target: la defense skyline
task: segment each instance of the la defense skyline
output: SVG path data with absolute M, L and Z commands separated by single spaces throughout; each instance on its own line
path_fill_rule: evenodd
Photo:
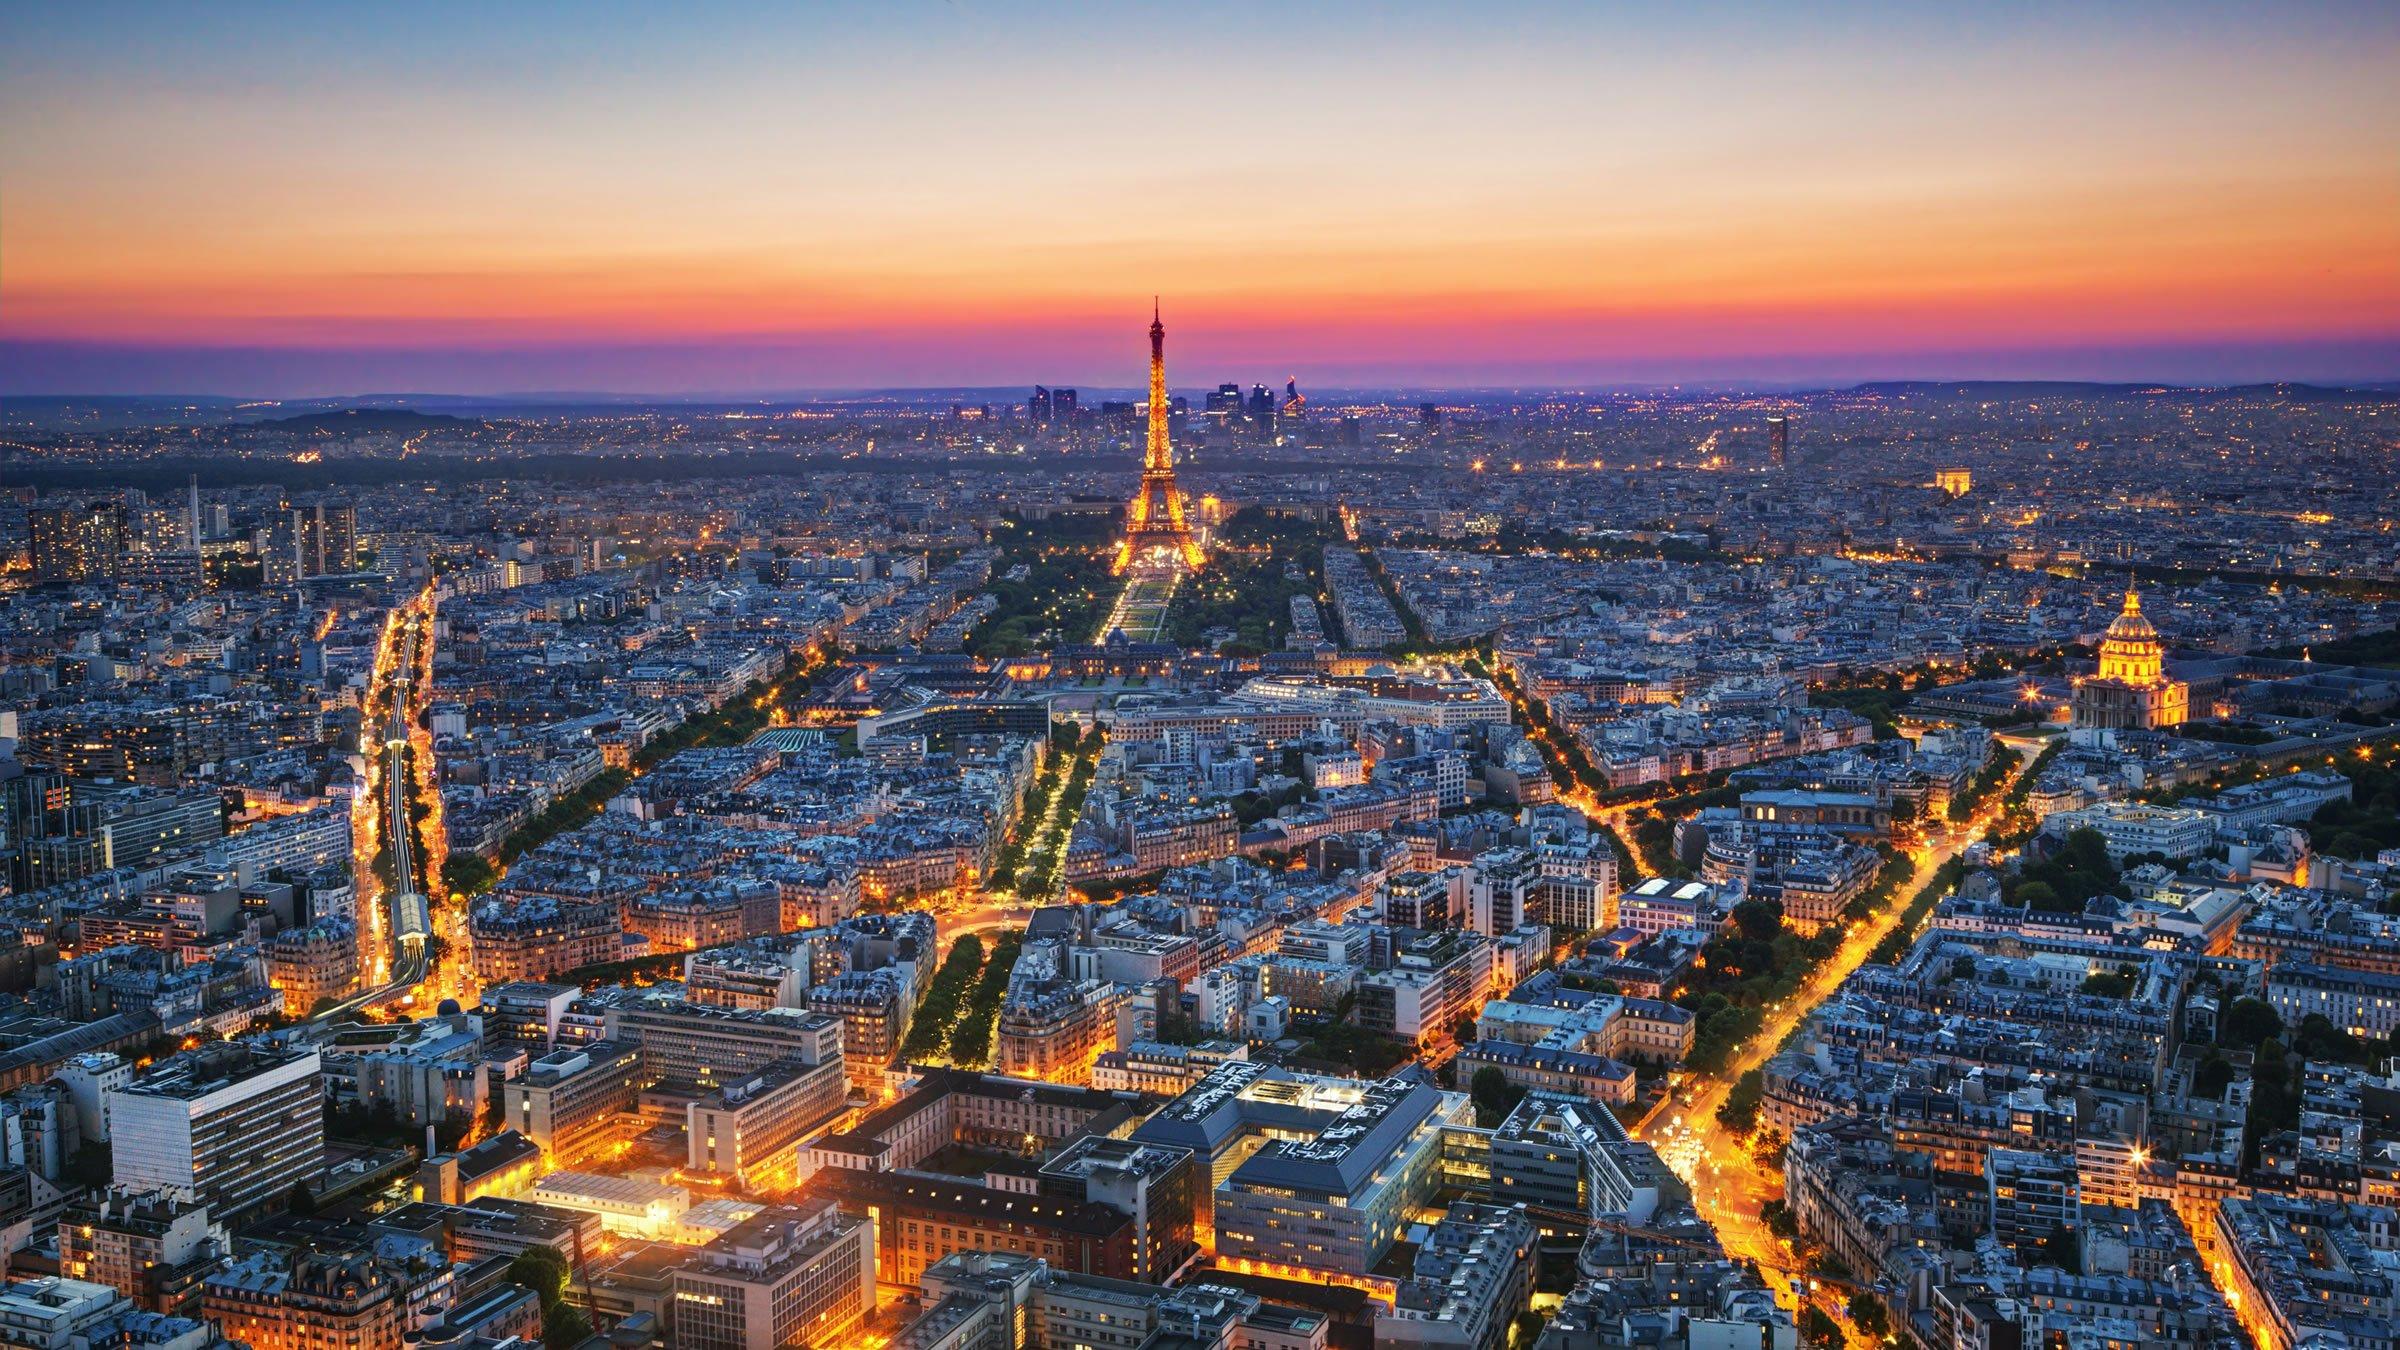
M 164 349 L 14 339 L 0 326 L 0 394 L 45 398 L 173 398 L 351 403 L 429 398 L 534 403 L 598 399 L 666 404 L 854 398 L 1019 395 L 1035 387 L 1140 395 L 1144 386 L 1120 382 L 1099 355 L 1029 367 L 1014 360 L 998 367 L 985 353 L 929 358 L 903 369 L 837 380 L 810 377 L 822 352 L 856 344 L 846 337 L 784 347 L 600 347 L 544 352 L 483 347 L 473 340 L 428 349 L 240 348 L 204 353 L 189 361 Z M 1476 397 L 1546 393 L 1813 393 L 1886 383 L 2078 384 L 2214 389 L 2282 384 L 2381 389 L 2400 382 L 2400 336 L 2359 341 L 2298 341 L 2245 349 L 2209 342 L 2124 354 L 2112 349 L 2064 358 L 2038 350 L 1872 354 L 1857 360 L 1826 360 L 1763 349 L 1757 358 L 1618 361 L 1489 367 L 1431 361 L 1365 369 L 1324 359 L 1228 348 L 1185 358 L 1184 367 L 1246 372 L 1243 379 L 1279 384 L 1288 378 L 1325 394 L 1432 393 Z M 312 352 L 329 355 L 342 374 L 301 373 Z M 1109 327 L 1096 318 L 1076 327 L 1086 335 Z

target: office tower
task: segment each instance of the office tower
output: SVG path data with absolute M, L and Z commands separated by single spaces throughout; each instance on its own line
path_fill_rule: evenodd
M 874 1312 L 878 1295 L 874 1245 L 875 1223 L 864 1217 L 847 1217 L 833 1204 L 812 1207 L 774 1206 L 746 1219 L 700 1249 L 673 1271 L 674 1343 L 682 1350 L 774 1350 L 785 1345 L 839 1345 Z
M 1053 420 L 1053 401 L 1051 393 L 1046 387 L 1036 386 L 1028 402 L 1029 419 L 1037 426 L 1046 426 Z
M 1238 383 L 1224 383 L 1205 397 L 1204 410 L 1211 414 L 1239 413 L 1243 406 L 1243 397 Z
M 1128 510 L 1127 533 L 1119 548 L 1113 570 L 1123 573 L 1138 560 L 1160 567 L 1197 571 L 1206 559 L 1186 520 L 1186 498 L 1176 483 L 1171 439 L 1168 425 L 1169 405 L 1163 361 L 1164 328 L 1154 303 L 1154 321 L 1150 330 L 1151 347 L 1148 438 L 1141 484 Z
M 151 865 L 196 853 L 223 838 L 223 809 L 217 794 L 207 789 L 175 790 L 142 786 L 82 783 L 66 790 L 41 793 L 42 814 L 22 842 L 17 862 L 21 883 L 29 890 L 118 868 Z M 115 766 L 106 754 L 96 754 L 87 759 L 50 751 L 52 740 L 46 735 L 28 761 L 82 778 Z
M 1162 1284 L 1172 1279 L 1198 1255 L 1195 1222 L 1202 1178 L 1192 1149 L 1135 1142 L 1089 1134 L 1077 1140 L 1039 1168 L 1037 1184 L 1042 1193 L 1070 1203 L 1108 1206 L 1133 1218 L 1133 1279 Z
M 638 1043 L 605 1040 L 560 1048 L 533 1060 L 524 1076 L 502 1086 L 503 1124 L 535 1142 L 553 1167 L 569 1166 L 615 1140 L 622 1117 L 632 1110 L 645 1080 L 642 1050 Z
M 1338 423 L 1338 434 L 1339 444 L 1344 448 L 1355 449 L 1360 447 L 1363 442 L 1362 426 L 1359 419 L 1354 415 L 1343 415 Z
M 1248 414 L 1252 422 L 1262 429 L 1272 429 L 1276 420 L 1276 404 L 1273 396 L 1264 384 L 1255 384 L 1251 393 L 1248 404 Z
M 150 508 L 129 519 L 128 552 L 133 555 L 181 552 L 188 548 L 187 518 L 184 513 L 160 508 Z
M 42 583 L 89 583 L 113 578 L 128 544 L 128 517 L 122 502 L 101 500 L 78 506 L 36 507 L 28 513 L 31 559 L 35 580 Z
M 2072 1233 L 2079 1223 L 2079 1187 L 2073 1155 L 1993 1147 L 1986 1156 L 1986 1180 L 1990 1230 L 2027 1264 L 2060 1233 Z
M 1444 1133 L 1474 1118 L 1468 1097 L 1399 1077 L 1370 1081 L 1312 1075 L 1254 1062 L 1228 1062 L 1132 1130 L 1131 1141 L 1193 1150 L 1199 1176 L 1222 1178 L 1202 1200 L 1203 1224 L 1213 1224 L 1217 1258 L 1356 1275 L 1375 1268 L 1439 1187 Z
M 318 504 L 280 513 L 270 533 L 269 551 L 264 561 L 264 581 L 271 585 L 289 584 L 311 577 L 346 574 L 356 569 L 356 510 L 347 504 Z
M 310 521 L 313 531 L 309 540 L 314 549 L 313 560 L 321 575 L 341 575 L 356 571 L 358 547 L 355 507 L 347 504 L 321 505 L 315 508 Z
M 206 1046 L 167 1058 L 126 1088 L 111 1090 L 105 1099 L 113 1137 L 113 1183 L 120 1188 L 167 1191 L 206 1204 L 213 1213 L 230 1218 L 283 1199 L 295 1182 L 311 1181 L 324 1166 L 323 1101 L 318 1050 L 277 1050 L 264 1045 L 235 1042 Z
M 985 1185 L 983 1180 L 915 1172 L 871 1172 L 831 1166 L 816 1173 L 799 1193 L 807 1202 L 837 1205 L 845 1214 L 873 1215 L 878 1277 L 882 1284 L 913 1292 L 920 1286 L 925 1269 L 948 1253 L 958 1251 L 1013 1251 L 1039 1256 L 1057 1269 L 1133 1280 L 1137 1228 L 1131 1216 L 1106 1204 L 1066 1200 L 1012 1186 Z
M 686 1103 L 687 1171 L 696 1176 L 730 1176 L 745 1189 L 770 1192 L 787 1189 L 799 1179 L 794 1169 L 798 1140 L 843 1111 L 849 1086 L 841 1057 L 836 1056 L 813 1065 L 794 1060 L 781 1062 Z
M 608 1010 L 606 1024 L 611 1037 L 642 1045 L 650 1083 L 665 1082 L 708 1089 L 788 1061 L 815 1067 L 830 1066 L 832 1079 L 838 1081 L 844 1072 L 842 1024 L 838 1018 L 792 1008 L 751 1009 L 714 1006 L 677 1000 L 655 1000 Z
M 1052 408 L 1054 420 L 1061 425 L 1070 426 L 1074 423 L 1078 410 L 1078 398 L 1077 391 L 1073 389 L 1058 389 L 1052 391 Z
M 188 495 L 186 517 L 186 527 L 189 546 L 195 552 L 199 550 L 203 537 L 200 492 L 196 473 L 189 476 L 187 491 Z
M 1770 443 L 1770 458 L 1772 466 L 1779 471 L 1786 467 L 1789 447 L 1789 419 L 1781 414 L 1767 418 Z
M 1428 402 L 1420 405 L 1420 423 L 1423 430 L 1429 433 L 1438 433 L 1442 426 L 1442 409 L 1435 403 Z

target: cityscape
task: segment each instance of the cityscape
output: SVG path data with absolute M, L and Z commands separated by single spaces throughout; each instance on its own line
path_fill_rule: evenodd
M 2400 18 L 2337 5 L 2215 15 L 2154 49 L 2116 17 L 1842 16 L 1826 68 L 1986 41 L 2083 76 L 2113 53 L 2124 128 L 2317 127 L 2279 207 L 2131 242 L 2115 210 L 1950 267 L 1952 311 L 1867 294 L 1826 239 L 1879 174 L 1829 150 L 1821 200 L 1792 202 L 1789 292 L 1685 295 L 1716 235 L 1610 283 L 1571 267 L 1526 291 L 1543 214 L 1472 224 L 1402 190 L 1445 144 L 1413 99 L 1524 131 L 1458 176 L 1460 192 L 1605 167 L 1539 112 L 1588 94 L 1548 46 L 1600 53 L 1632 89 L 1695 70 L 1683 19 L 1348 10 L 1357 39 L 1289 98 L 1296 145 L 1346 136 L 1357 161 L 1247 183 L 1243 235 L 1129 148 L 1252 123 L 1240 95 L 1288 49 L 1202 93 L 1172 70 L 1130 111 L 1118 59 L 1155 44 L 1131 16 L 1065 7 L 1043 43 L 972 12 L 649 15 L 598 5 L 578 36 L 513 16 L 332 13 L 317 34 L 155 9 L 0 19 L 11 125 L 0 394 L 0 1344 L 107 1350 L 2400 1350 L 2400 230 L 2390 152 Z M 747 122 L 691 153 L 695 172 L 761 153 L 710 202 L 726 235 L 695 239 L 661 142 L 688 131 L 689 102 L 786 114 L 827 216 L 793 228 L 825 288 L 732 246 L 789 206 Z M 604 72 L 657 127 L 626 140 L 621 229 L 647 275 L 600 280 L 579 138 L 487 179 L 464 125 L 517 152 L 574 119 Z M 1364 162 L 1386 169 L 1395 219 L 1336 266 L 1302 226 Z M 1029 199 L 981 196 L 982 152 L 1038 110 L 1077 129 Z M 174 240 L 175 183 L 262 164 L 322 167 L 324 194 L 265 179 L 240 248 L 206 191 Z M 1926 89 L 2017 181 L 2054 128 Z M 2258 83 L 2168 117 L 2156 89 L 2251 45 Z M 428 172 L 442 149 L 459 176 L 347 201 L 329 154 Z M 805 141 L 852 115 L 946 185 Z M 1899 114 L 1897 86 L 1794 109 L 1812 131 Z M 1924 220 L 1888 239 L 1896 286 L 1960 242 Z M 1488 292 L 1437 285 L 1418 244 L 1486 256 Z M 1690 167 L 1653 162 L 1624 209 L 1666 220 Z M 864 56 L 920 107 L 846 111 Z M 924 193 L 980 220 L 980 242 L 917 235 Z M 2280 182 L 2239 137 L 2204 151 L 2227 181 Z M 1377 81 L 1449 61 L 1459 84 L 1400 92 Z M 1117 191 L 1161 196 L 1157 220 L 1113 216 Z M 1037 226 L 1069 260 L 1000 247 Z

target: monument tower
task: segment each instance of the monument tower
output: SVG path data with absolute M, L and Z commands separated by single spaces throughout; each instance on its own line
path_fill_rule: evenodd
M 1147 445 L 1141 484 L 1129 507 L 1125 534 L 1112 569 L 1121 574 L 1136 564 L 1199 571 L 1206 558 L 1188 523 L 1185 496 L 1176 483 L 1168 420 L 1168 398 L 1163 359 L 1164 328 L 1154 299 L 1154 320 L 1150 330 L 1149 404 Z

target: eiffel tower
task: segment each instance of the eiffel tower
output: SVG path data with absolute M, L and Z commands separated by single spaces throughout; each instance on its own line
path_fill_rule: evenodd
M 1164 330 L 1154 298 L 1154 320 L 1150 330 L 1150 368 L 1148 436 L 1142 481 L 1128 511 L 1126 531 L 1112 568 L 1120 574 L 1137 564 L 1196 572 L 1204 565 L 1205 556 L 1187 521 L 1185 496 L 1176 483 L 1168 423 L 1168 400 L 1163 357 Z

